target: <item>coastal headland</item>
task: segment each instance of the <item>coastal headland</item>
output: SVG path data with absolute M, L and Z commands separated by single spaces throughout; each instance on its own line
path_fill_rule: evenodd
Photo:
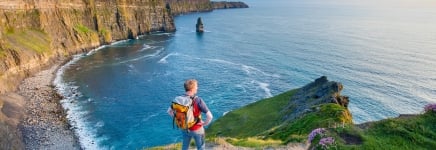
M 436 135 L 436 104 L 430 104 L 426 106 L 420 114 L 403 114 L 395 118 L 389 118 L 378 121 L 354 124 L 352 120 L 352 115 L 348 108 L 348 104 L 353 102 L 349 100 L 347 96 L 340 95 L 344 86 L 339 82 L 327 80 L 327 77 L 323 76 L 300 88 L 290 90 L 269 98 L 260 100 L 229 112 L 212 123 L 207 129 L 207 142 L 206 147 L 209 149 L 244 149 L 248 150 L 255 149 L 294 150 L 313 149 L 434 149 L 436 145 L 434 138 Z M 181 143 L 164 146 L 151 148 L 154 149 L 180 149 Z
M 0 133 L 1 137 L 0 144 L 0 149 L 77 149 L 81 148 L 65 117 L 65 113 L 59 102 L 62 98 L 56 91 L 52 83 L 57 69 L 75 54 L 86 52 L 102 45 L 109 44 L 115 41 L 134 38 L 155 31 L 174 32 L 176 28 L 173 21 L 174 16 L 184 13 L 206 11 L 221 8 L 213 4 L 208 0 L 174 0 L 156 1 L 152 0 L 138 1 L 117 1 L 113 0 L 107 1 L 95 0 L 83 1 L 53 1 L 47 0 L 29 1 L 19 0 L 17 1 L 0 1 L 0 51 Z M 223 2 L 226 8 L 234 2 Z

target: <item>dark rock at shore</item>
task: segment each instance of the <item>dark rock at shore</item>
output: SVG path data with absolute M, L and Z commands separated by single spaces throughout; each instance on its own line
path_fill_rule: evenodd
M 200 16 L 197 20 L 196 28 L 196 32 L 202 33 L 203 31 L 204 33 L 204 28 L 201 17 Z
M 290 102 L 287 107 L 285 107 L 283 111 L 294 109 L 296 110 L 283 118 L 284 120 L 293 119 L 297 117 L 302 115 L 308 111 L 311 111 L 313 106 L 326 103 L 336 103 L 344 107 L 348 107 L 349 100 L 347 96 L 340 95 L 341 90 L 342 92 L 343 86 L 340 82 L 328 81 L 327 77 L 323 76 L 311 83 L 299 89 L 295 95 L 291 98 Z

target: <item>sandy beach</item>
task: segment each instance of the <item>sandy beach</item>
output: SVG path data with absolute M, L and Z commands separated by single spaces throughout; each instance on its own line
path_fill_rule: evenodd
M 62 149 L 65 150 L 72 150 L 81 149 L 76 136 L 74 134 L 66 118 L 66 114 L 60 103 L 61 97 L 54 88 L 53 83 L 56 73 L 56 72 L 62 63 L 63 62 L 59 61 L 50 67 L 34 75 L 23 80 L 19 86 L 17 93 L 25 98 L 25 114 L 18 127 L 22 134 L 23 141 L 26 149 L 33 149 L 56 150 Z

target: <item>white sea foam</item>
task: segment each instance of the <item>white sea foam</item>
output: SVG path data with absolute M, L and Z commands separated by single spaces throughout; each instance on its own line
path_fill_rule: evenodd
M 242 70 L 248 74 L 248 75 L 251 74 L 261 73 L 262 75 L 270 77 L 279 78 L 280 76 L 276 74 L 269 74 L 255 67 L 243 64 L 231 62 L 229 61 L 218 59 L 208 59 L 206 60 L 217 62 L 219 63 L 231 65 L 240 67 L 241 71 Z
M 58 75 L 55 80 L 56 90 L 57 88 L 58 92 L 64 96 L 64 99 L 60 101 L 64 109 L 67 110 L 67 117 L 70 124 L 72 126 L 75 133 L 79 138 L 80 145 L 84 149 L 102 149 L 98 145 L 99 140 L 96 135 L 96 128 L 90 128 L 86 120 L 86 116 L 88 115 L 88 112 L 81 109 L 80 103 L 77 102 L 77 98 L 81 96 L 78 93 L 77 88 L 69 84 L 63 82 L 61 74 L 65 69 L 67 65 L 63 66 L 57 74 Z
M 152 118 L 155 117 L 159 115 L 158 113 L 150 115 L 146 116 L 143 120 L 142 118 L 142 122 L 146 122 Z
M 246 93 L 247 91 L 244 85 L 238 84 L 237 83 L 236 87 L 240 88 L 244 91 L 241 93 Z
M 97 128 L 103 127 L 105 124 L 103 121 L 100 121 L 96 123 L 95 126 Z
M 98 138 L 96 132 L 97 132 L 95 127 L 91 127 L 87 121 L 87 117 L 88 112 L 82 109 L 81 104 L 76 100 L 83 95 L 77 90 L 80 87 L 75 86 L 73 82 L 67 83 L 64 80 L 62 76 L 66 69 L 73 65 L 82 58 L 93 54 L 97 51 L 105 47 L 106 46 L 102 46 L 91 51 L 85 54 L 78 54 L 73 56 L 72 60 L 67 63 L 63 66 L 57 71 L 56 76 L 53 83 L 56 87 L 57 92 L 64 96 L 64 99 L 61 100 L 62 107 L 66 110 L 69 123 L 72 127 L 75 133 L 78 137 L 81 148 L 94 150 L 95 149 L 103 149 L 97 144 L 101 141 L 105 138 Z M 100 123 L 96 125 L 102 126 L 105 123 Z M 88 102 L 93 100 L 92 99 L 88 99 Z
M 136 68 L 133 64 L 128 64 L 127 66 L 128 68 L 128 72 L 133 73 L 138 72 Z
M 101 46 L 88 52 L 86 55 L 87 56 L 94 54 L 98 51 L 106 47 L 106 45 L 102 45 L 104 46 Z
M 223 116 L 224 116 L 231 111 L 225 111 L 224 113 L 223 111 Z
M 163 47 L 161 48 L 160 49 L 155 51 L 154 53 L 145 55 L 135 58 L 123 61 L 116 63 L 117 64 L 124 64 L 130 62 L 138 61 L 146 58 L 149 58 L 157 56 L 165 49 Z
M 171 53 L 167 55 L 162 58 L 157 62 L 160 63 L 168 63 L 167 60 L 168 57 L 171 56 L 180 55 L 177 53 Z
M 269 84 L 257 81 L 256 81 L 259 86 L 263 91 L 264 89 L 265 95 L 265 97 L 268 98 L 274 96 L 271 94 L 271 90 L 267 87 L 269 87 Z
M 113 42 L 110 44 L 111 46 L 115 45 L 126 42 L 132 40 L 130 39 L 125 39 L 127 40 L 122 40 Z
M 143 45 L 143 46 L 141 50 L 138 51 L 140 52 L 150 49 L 155 48 L 155 47 L 150 45 L 144 44 Z
M 172 33 L 164 32 L 155 32 L 151 35 L 172 35 Z

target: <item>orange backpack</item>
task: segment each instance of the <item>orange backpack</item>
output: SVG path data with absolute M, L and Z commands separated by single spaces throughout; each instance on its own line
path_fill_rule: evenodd
M 189 96 L 177 96 L 172 102 L 171 108 L 172 108 L 174 114 L 173 121 L 173 128 L 175 123 L 179 129 L 187 130 L 196 124 L 199 119 L 200 118 L 195 117 L 193 112 L 194 106 L 193 107 L 194 103 L 195 98 L 196 97 L 192 98 Z

